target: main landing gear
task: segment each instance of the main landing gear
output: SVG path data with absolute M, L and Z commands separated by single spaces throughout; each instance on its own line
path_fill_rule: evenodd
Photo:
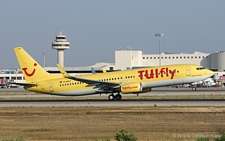
M 192 91 L 196 91 L 197 89 L 197 87 L 192 87 Z
M 110 100 L 121 100 L 122 98 L 121 94 L 119 93 L 115 95 L 113 95 L 113 93 L 109 95 L 108 98 Z

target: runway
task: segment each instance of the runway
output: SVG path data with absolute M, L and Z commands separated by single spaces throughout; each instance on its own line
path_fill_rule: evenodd
M 162 106 L 225 106 L 225 100 L 223 99 L 213 99 L 215 100 L 208 99 L 204 99 L 200 100 L 192 99 L 187 100 L 181 99 L 172 100 L 172 99 L 156 99 L 152 100 L 124 100 L 118 101 L 98 100 L 8 100 L 0 101 L 0 107 L 49 107 L 57 106 L 68 107 L 72 107 L 81 106 L 79 107 L 90 106 L 96 107 L 103 106 L 110 106 L 108 107 L 115 106 L 136 106 L 140 107 L 145 106 L 155 106 L 153 107 Z
M 139 94 L 143 97 L 146 96 L 146 99 L 130 99 L 127 97 L 138 97 L 135 95 L 123 95 L 123 99 L 120 101 L 110 101 L 107 99 L 107 95 L 100 96 L 98 95 L 86 96 L 81 99 L 78 97 L 73 97 L 73 99 L 68 99 L 64 100 L 60 99 L 55 99 L 60 97 L 59 96 L 45 95 L 35 94 L 37 93 L 27 94 L 27 93 L 23 95 L 26 91 L 22 89 L 0 89 L 0 100 L 0 107 L 46 107 L 60 106 L 65 107 L 88 106 L 92 106 L 96 107 L 101 106 L 140 106 L 138 107 L 145 106 L 155 106 L 153 107 L 160 106 L 225 106 L 225 87 L 215 88 L 200 88 L 196 91 L 193 91 L 189 88 L 169 88 L 165 87 L 163 88 L 154 88 L 151 93 Z M 172 95 L 177 96 L 183 96 L 188 95 L 186 96 L 199 95 L 208 95 L 212 96 L 214 95 L 218 95 L 223 98 L 205 99 L 167 99 L 162 97 L 168 96 Z M 5 100 L 3 99 L 11 97 L 19 99 L 13 100 Z M 161 99 L 151 99 L 151 96 L 157 96 Z M 30 98 L 43 98 L 41 99 L 30 100 Z M 19 100 L 22 98 L 28 98 L 25 100 Z M 14 94 L 7 94 L 11 92 Z M 21 94 L 17 95 L 17 92 Z M 47 99 L 42 100 L 46 97 Z

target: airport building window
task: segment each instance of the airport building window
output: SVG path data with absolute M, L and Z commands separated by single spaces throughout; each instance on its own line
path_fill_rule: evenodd
M 179 58 L 182 59 L 182 57 Z
M 145 57 L 142 58 L 145 59 Z
M 178 59 L 178 57 L 175 58 Z
M 12 80 L 16 80 L 16 77 L 11 77 Z
M 56 39 L 65 39 L 65 37 L 56 37 Z
M 17 80 L 22 80 L 22 77 L 17 77 Z
M 22 77 L 11 77 L 12 80 L 22 80 Z
M 193 59 L 193 56 L 190 57 Z
M 152 57 L 149 58 L 152 59 Z
M 53 44 L 53 46 L 69 46 L 69 44 Z
M 156 57 L 153 58 L 156 59 Z

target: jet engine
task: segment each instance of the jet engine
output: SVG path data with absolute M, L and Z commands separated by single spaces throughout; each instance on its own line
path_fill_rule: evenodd
M 130 84 L 125 84 L 121 85 L 121 92 L 122 94 L 137 93 L 144 93 L 152 91 L 151 90 L 151 88 L 142 88 L 142 84 L 140 83 L 128 83 Z

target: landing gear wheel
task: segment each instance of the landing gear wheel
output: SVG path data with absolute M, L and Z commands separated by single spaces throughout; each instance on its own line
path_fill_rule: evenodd
M 123 97 L 119 94 L 118 93 L 115 97 L 115 100 L 121 100 L 122 98 Z
M 115 100 L 115 96 L 112 94 L 108 96 L 108 99 L 111 100 Z
M 193 86 L 192 91 L 196 91 L 197 89 L 198 88 L 194 87 Z

